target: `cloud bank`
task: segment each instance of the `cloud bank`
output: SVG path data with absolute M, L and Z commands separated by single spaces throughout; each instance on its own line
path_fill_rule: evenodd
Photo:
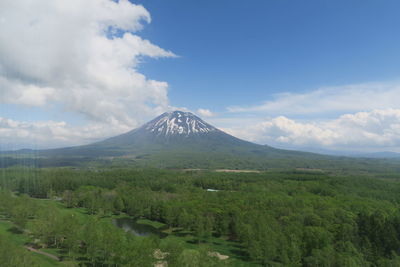
M 378 109 L 367 112 L 359 112 L 352 114 L 344 114 L 335 119 L 315 122 L 307 122 L 297 121 L 284 116 L 279 116 L 259 123 L 238 128 L 233 127 L 226 130 L 232 134 L 245 139 L 264 144 L 277 145 L 281 147 L 306 148 L 320 148 L 346 151 L 384 151 L 384 150 L 400 152 L 400 109 Z
M 238 117 L 249 117 L 258 119 L 258 123 L 243 124 L 239 127 L 232 124 L 225 127 L 227 131 L 241 138 L 259 143 L 298 149 L 320 148 L 329 150 L 368 151 L 400 151 L 400 106 L 398 102 L 400 95 L 400 82 L 377 82 L 331 87 L 324 87 L 313 91 L 294 93 L 283 93 L 274 95 L 272 99 L 259 105 L 243 107 L 227 107 L 228 114 Z
M 106 137 L 130 130 L 128 127 L 119 126 L 115 127 L 107 127 L 106 125 L 97 123 L 91 123 L 85 126 L 73 126 L 63 121 L 39 121 L 33 122 L 19 121 L 0 117 L 0 133 L 1 139 L 0 146 L 0 150 L 9 150 L 27 148 L 50 148 L 70 146 L 89 143 L 103 139 Z

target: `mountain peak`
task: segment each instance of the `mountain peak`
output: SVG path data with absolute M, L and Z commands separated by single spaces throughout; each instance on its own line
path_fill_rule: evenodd
M 185 112 L 177 110 L 176 111 L 168 112 L 164 113 L 141 127 L 143 129 L 147 132 L 154 134 L 158 136 L 171 136 L 178 135 L 182 136 L 197 135 L 217 131 L 217 129 L 211 125 L 205 122 L 201 119 L 195 115 L 189 112 Z

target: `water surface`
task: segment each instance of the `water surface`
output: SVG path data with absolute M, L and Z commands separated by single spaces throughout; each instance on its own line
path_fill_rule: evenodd
M 113 224 L 118 227 L 123 229 L 125 231 L 133 234 L 137 236 L 145 236 L 156 235 L 162 238 L 167 236 L 168 235 L 162 232 L 158 229 L 150 225 L 146 224 L 142 224 L 138 223 L 136 219 L 128 218 L 118 218 L 113 220 Z

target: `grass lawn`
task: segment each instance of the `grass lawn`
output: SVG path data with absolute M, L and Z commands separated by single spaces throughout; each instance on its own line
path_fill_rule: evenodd
M 159 229 L 167 225 L 164 225 L 166 224 L 160 222 L 148 220 L 149 219 L 139 219 L 138 218 L 137 223 L 142 224 L 149 225 L 157 229 Z
M 5 236 L 9 238 L 14 243 L 19 246 L 22 246 L 30 240 L 29 237 L 24 234 L 20 233 L 16 233 L 16 232 L 12 230 L 16 228 L 15 227 L 11 222 L 1 220 L 0 223 L 0 234 Z
M 85 208 L 66 208 L 61 202 L 45 199 L 35 199 L 39 206 L 42 208 L 46 209 L 50 207 L 54 207 L 58 209 L 61 213 L 63 215 L 72 215 L 77 216 L 78 219 L 82 220 L 86 220 L 88 216 L 87 212 Z
M 23 248 L 25 244 L 30 241 L 30 237 L 23 233 L 18 233 L 14 231 L 15 227 L 11 222 L 0 220 L 0 235 L 2 235 L 6 236 L 13 242 L 17 245 Z M 30 252 L 35 259 L 38 264 L 42 267 L 64 266 L 66 266 L 59 262 L 52 259 L 43 255 L 38 254 L 33 252 Z

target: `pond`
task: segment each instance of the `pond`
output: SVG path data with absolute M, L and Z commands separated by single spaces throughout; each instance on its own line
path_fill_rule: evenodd
M 163 238 L 167 236 L 167 234 L 162 232 L 161 230 L 147 224 L 142 224 L 138 223 L 136 219 L 128 218 L 118 218 L 113 220 L 113 224 L 118 227 L 123 229 L 125 231 L 133 234 L 137 236 L 145 236 L 156 235 L 161 238 Z

